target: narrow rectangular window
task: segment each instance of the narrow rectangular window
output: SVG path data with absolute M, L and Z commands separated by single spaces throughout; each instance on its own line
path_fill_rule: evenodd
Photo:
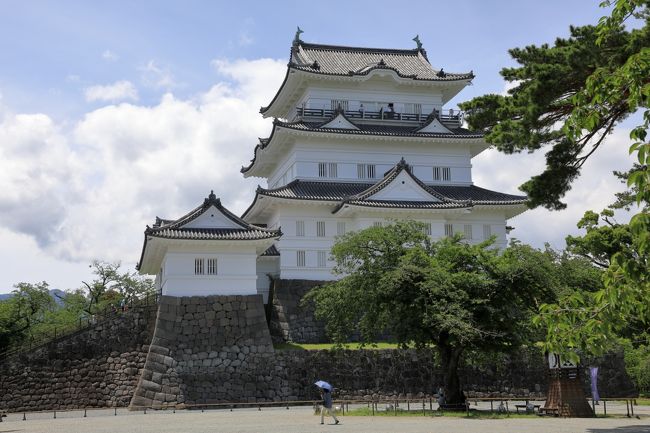
M 333 99 L 335 100 L 331 100 L 331 109 L 336 111 L 339 107 L 343 110 L 347 111 L 348 109 L 348 100 Z
M 209 258 L 207 261 L 207 274 L 212 275 L 217 275 L 217 259 L 215 258 Z
M 374 221 L 373 223 L 373 227 L 382 227 L 383 225 L 384 224 L 380 221 Z
M 441 180 L 441 167 L 433 167 L 433 179 L 434 181 L 438 181 Z
M 366 175 L 365 164 L 357 164 L 357 170 L 358 178 L 362 179 L 366 178 Z
M 449 223 L 445 223 L 444 228 L 444 233 L 446 237 L 450 237 L 453 236 L 453 224 Z
M 297 267 L 305 267 L 306 265 L 306 252 L 303 250 L 298 250 L 297 252 L 296 250 L 297 256 Z
M 376 171 L 375 167 L 376 168 L 374 164 L 357 164 L 357 170 L 358 178 L 362 179 L 371 178 L 375 178 Z
M 337 235 L 339 236 L 343 236 L 346 232 L 346 224 L 343 220 L 343 222 L 337 222 Z
M 465 224 L 464 227 L 464 235 L 465 239 L 470 240 L 473 238 L 472 233 L 472 225 L 470 224 Z
M 326 251 L 318 251 L 317 254 L 317 266 L 321 268 L 327 267 L 326 266 Z
M 325 237 L 325 222 L 323 221 L 317 221 L 317 237 Z
M 304 221 L 296 221 L 296 236 L 300 237 L 304 237 L 305 235 L 305 226 Z
M 195 258 L 195 275 L 203 275 L 204 273 L 204 259 L 202 258 Z
M 491 225 L 490 225 L 487 224 L 483 225 L 483 237 L 484 239 L 488 239 L 492 236 L 491 229 Z
M 337 163 L 329 163 L 328 165 L 329 171 L 329 175 L 328 177 L 332 178 L 336 178 L 337 176 Z
M 449 181 L 451 180 L 450 167 L 443 167 L 442 170 L 442 180 L 445 181 Z
M 431 236 L 432 232 L 432 230 L 431 223 L 424 223 L 423 229 L 423 233 L 428 236 Z
M 323 177 L 327 177 L 327 165 L 328 164 L 320 162 L 322 163 L 318 163 L 318 177 L 323 178 Z

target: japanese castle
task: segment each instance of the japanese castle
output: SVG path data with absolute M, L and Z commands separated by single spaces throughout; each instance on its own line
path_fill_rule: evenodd
M 271 133 L 254 147 L 252 161 L 240 170 L 245 177 L 265 178 L 267 187 L 258 187 L 254 200 L 240 218 L 224 208 L 213 193 L 198 207 L 177 220 L 157 219 L 153 227 L 147 227 L 139 269 L 141 273 L 156 275 L 156 284 L 163 294 L 175 296 L 250 294 L 262 294 L 266 303 L 271 280 L 333 280 L 329 252 L 337 236 L 401 218 L 422 221 L 434 240 L 460 231 L 468 242 L 479 242 L 494 235 L 499 248 L 506 247 L 507 220 L 525 211 L 526 197 L 487 190 L 472 183 L 471 160 L 489 147 L 482 135 L 462 128 L 462 114 L 444 105 L 473 80 L 473 73 L 450 73 L 432 66 L 417 36 L 415 49 L 383 49 L 325 45 L 302 42 L 299 29 L 293 42 L 285 79 L 270 104 L 259 111 L 266 118 L 274 118 Z

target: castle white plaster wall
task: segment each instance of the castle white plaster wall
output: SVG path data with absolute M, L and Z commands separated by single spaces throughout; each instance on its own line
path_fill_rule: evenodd
M 207 246 L 202 248 L 186 249 L 178 247 L 167 252 L 163 260 L 163 272 L 161 280 L 162 295 L 179 296 L 237 295 L 257 294 L 256 251 L 255 246 L 232 246 Z M 217 258 L 218 264 L 218 275 L 194 275 L 195 258 L 206 258 L 205 267 L 207 273 L 207 258 Z

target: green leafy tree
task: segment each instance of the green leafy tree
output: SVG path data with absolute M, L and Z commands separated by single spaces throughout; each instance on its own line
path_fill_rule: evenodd
M 627 175 L 627 181 L 634 191 L 640 211 L 630 219 L 629 228 L 632 239 L 628 246 L 611 255 L 603 278 L 604 288 L 595 292 L 574 292 L 559 304 L 544 305 L 536 322 L 546 328 L 546 349 L 576 359 L 576 348 L 596 354 L 608 349 L 614 337 L 621 334 L 631 316 L 646 322 L 650 317 L 650 282 L 647 270 L 650 245 L 650 215 L 647 210 L 650 199 L 650 143 L 646 140 L 650 120 L 650 24 L 649 4 L 648 0 L 618 0 L 602 2 L 604 6 L 613 6 L 611 14 L 601 19 L 597 26 L 572 27 L 570 39 L 557 39 L 553 46 L 543 45 L 510 50 L 519 67 L 502 69 L 505 80 L 518 84 L 506 96 L 488 95 L 460 104 L 467 112 L 470 127 L 484 131 L 488 141 L 504 152 L 533 151 L 546 147 L 546 169 L 520 187 L 529 194 L 529 205 L 558 209 L 565 207 L 561 199 L 579 174 L 581 166 L 599 147 L 610 132 L 632 114 L 639 114 L 642 122 L 632 129 L 630 152 L 636 155 L 638 163 Z M 583 222 L 592 228 L 598 217 L 593 213 Z M 600 254 L 592 255 L 592 259 L 601 260 L 609 254 L 603 249 Z M 625 29 L 627 20 L 636 20 L 637 28 Z M 601 238 L 603 248 L 610 241 Z
M 332 255 L 336 262 L 335 271 L 343 276 L 340 280 L 313 290 L 306 297 L 304 302 L 314 302 L 316 317 L 324 321 L 329 334 L 336 343 L 343 343 L 356 333 L 364 343 L 374 342 L 380 334 L 387 332 L 403 347 L 410 345 L 420 348 L 435 346 L 445 375 L 444 386 L 447 404 L 460 404 L 464 402 L 457 373 L 462 354 L 469 349 L 498 351 L 514 349 L 530 337 L 529 321 L 531 313 L 540 303 L 553 299 L 555 295 L 554 267 L 549 255 L 526 246 L 515 244 L 500 255 L 490 240 L 474 246 L 464 242 L 459 236 L 432 242 L 419 223 L 404 221 L 384 227 L 372 227 L 362 231 L 345 235 L 332 247 Z
M 88 315 L 92 315 L 109 305 L 114 305 L 122 300 L 128 302 L 137 298 L 154 292 L 154 285 L 151 279 L 141 276 L 134 272 L 120 272 L 121 263 L 111 263 L 94 260 L 90 266 L 93 270 L 95 277 L 91 282 L 82 281 L 83 287 L 87 293 L 86 304 L 83 309 Z
M 562 209 L 567 205 L 560 201 L 579 174 L 583 164 L 595 152 L 615 126 L 642 107 L 647 107 L 648 65 L 650 38 L 645 2 L 632 2 L 641 4 L 645 21 L 643 28 L 626 31 L 621 25 L 611 24 L 604 36 L 602 27 L 587 26 L 570 28 L 570 38 L 557 38 L 554 44 L 511 49 L 509 53 L 520 66 L 502 69 L 501 74 L 505 80 L 516 85 L 505 95 L 488 94 L 461 104 L 470 128 L 485 132 L 487 141 L 504 153 L 539 150 L 547 147 L 545 172 L 533 177 L 520 188 L 528 194 L 530 207 L 543 206 L 552 209 Z M 643 133 L 642 128 L 634 133 L 640 137 Z M 627 2 L 616 2 L 618 7 Z M 647 130 L 647 117 L 643 123 Z
M 48 315 L 57 307 L 49 292 L 49 285 L 45 282 L 35 284 L 23 283 L 16 284 L 11 297 L 0 302 L 0 351 L 11 345 L 39 335 L 39 327 L 47 321 Z

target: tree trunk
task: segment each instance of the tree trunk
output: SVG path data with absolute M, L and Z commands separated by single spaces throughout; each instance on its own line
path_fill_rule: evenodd
M 549 386 L 546 401 L 544 407 L 539 411 L 552 415 L 567 417 L 593 417 L 594 413 L 586 398 L 583 388 L 581 377 L 581 372 L 579 368 L 565 369 L 549 369 Z
M 441 366 L 444 372 L 444 389 L 445 405 L 449 408 L 455 408 L 464 409 L 465 405 L 465 397 L 461 389 L 458 374 L 458 367 L 463 348 L 439 345 L 438 349 L 441 359 Z

